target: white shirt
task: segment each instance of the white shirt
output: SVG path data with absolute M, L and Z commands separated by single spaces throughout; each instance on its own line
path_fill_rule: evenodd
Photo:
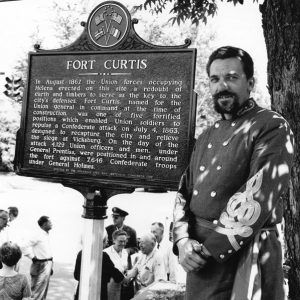
M 141 254 L 137 262 L 134 266 L 133 269 L 137 271 L 137 283 L 141 286 L 149 285 L 150 284 L 155 281 L 162 280 L 166 280 L 167 278 L 164 265 L 163 258 L 160 252 L 159 252 L 155 247 L 151 253 L 147 255 L 145 254 Z
M 103 251 L 107 253 L 117 269 L 124 274 L 124 273 L 128 268 L 128 253 L 124 248 L 122 251 L 120 256 L 114 248 L 112 244 L 111 246 L 103 250 Z
M 185 283 L 186 273 L 182 267 L 179 263 L 178 258 L 173 252 L 173 243 L 167 239 L 163 239 L 159 244 L 159 246 L 158 250 L 162 255 L 165 266 L 166 273 L 169 274 L 169 281 L 175 283 Z M 158 242 L 157 245 L 155 246 L 158 246 Z
M 10 241 L 9 237 L 9 233 L 7 227 L 4 227 L 0 232 L 0 246 L 4 243 Z
M 38 228 L 36 232 L 30 237 L 25 246 L 23 250 L 24 254 L 24 255 L 28 256 L 32 259 L 34 256 L 38 259 L 47 259 L 52 258 L 52 252 L 50 240 L 49 233 L 40 228 Z
M 24 229 L 24 226 L 20 223 L 18 218 L 10 222 L 9 222 L 7 227 L 6 228 L 8 232 L 9 240 L 12 242 L 16 243 L 20 246 L 24 245 L 24 238 L 26 233 Z
M 172 251 L 172 244 L 169 240 L 165 239 L 161 239 L 163 240 L 159 243 L 156 243 L 156 247 L 161 254 L 162 255 L 165 266 L 165 269 L 166 273 L 170 273 L 170 254 Z
M 170 282 L 177 283 L 186 283 L 186 274 L 187 274 L 181 265 L 180 265 L 178 257 L 171 251 L 170 256 L 170 276 L 169 278 Z

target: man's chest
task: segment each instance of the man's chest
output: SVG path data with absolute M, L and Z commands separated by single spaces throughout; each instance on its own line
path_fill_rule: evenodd
M 193 156 L 191 168 L 192 192 L 191 209 L 197 215 L 208 218 L 215 218 L 224 208 L 229 199 L 246 181 L 249 175 L 251 160 L 255 143 L 251 132 L 247 123 L 239 124 L 231 123 L 227 122 L 213 128 L 203 137 L 198 141 Z
M 240 176 L 244 177 L 249 170 L 249 166 L 253 150 L 254 143 L 253 138 L 249 129 L 245 124 L 236 127 L 229 124 L 236 124 L 233 122 L 223 124 L 212 129 L 205 138 L 200 140 L 194 154 L 193 167 L 194 183 L 202 183 L 207 184 L 207 182 L 216 183 L 221 181 L 225 178 L 228 181 L 232 181 L 236 176 L 240 177 Z

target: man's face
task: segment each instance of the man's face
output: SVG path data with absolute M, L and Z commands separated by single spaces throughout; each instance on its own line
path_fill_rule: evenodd
M 164 233 L 162 229 L 163 228 L 161 228 L 156 224 L 154 225 L 152 225 L 151 228 L 151 233 L 155 236 L 158 243 L 160 243 L 162 241 L 163 237 L 163 233 Z
M 139 246 L 140 244 L 140 249 L 142 253 L 147 255 L 151 253 L 153 251 L 155 244 L 149 239 L 145 238 L 141 238 L 140 242 Z
M 118 227 L 121 227 L 123 224 L 125 217 L 119 216 L 121 215 L 113 214 L 112 216 L 114 225 Z
M 215 110 L 219 113 L 232 115 L 236 114 L 239 108 L 249 97 L 254 85 L 254 78 L 247 79 L 245 72 L 244 73 L 242 62 L 237 58 L 228 58 L 226 59 L 217 59 L 213 61 L 210 67 L 209 81 L 210 91 L 213 97 L 214 101 Z
M 119 235 L 121 236 L 117 236 L 115 240 L 114 238 L 114 242 L 113 240 L 115 250 L 118 252 L 122 251 L 125 247 L 127 241 L 127 237 L 124 235 Z
M 43 229 L 47 232 L 51 230 L 52 228 L 52 222 L 49 220 L 43 224 Z
M 8 220 L 8 213 L 4 212 L 1 212 L 0 215 L 0 230 L 1 230 L 7 226 Z
M 13 214 L 11 213 L 9 213 L 9 220 L 10 222 L 14 220 L 15 218 Z

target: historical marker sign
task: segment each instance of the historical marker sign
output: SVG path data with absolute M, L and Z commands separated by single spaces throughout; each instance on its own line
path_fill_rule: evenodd
M 115 181 L 140 186 L 146 185 L 172 187 L 176 187 L 182 173 L 188 162 L 193 131 L 195 111 L 193 96 L 195 52 L 192 48 L 169 51 L 165 50 L 73 53 L 30 53 L 27 97 L 23 109 L 18 169 L 19 174 L 31 176 L 69 178 L 99 182 Z
M 135 187 L 161 187 L 176 190 L 181 176 L 188 162 L 194 137 L 196 106 L 194 87 L 196 49 L 187 49 L 191 41 L 187 39 L 184 45 L 172 47 L 155 46 L 142 40 L 136 33 L 133 26 L 138 20 L 131 20 L 130 15 L 126 8 L 118 2 L 108 1 L 97 6 L 92 12 L 80 37 L 72 44 L 62 49 L 45 51 L 36 46 L 37 53 L 30 53 L 27 85 L 22 111 L 21 127 L 18 132 L 15 162 L 16 172 L 21 175 L 50 178 L 80 191 L 85 197 L 84 211 L 85 227 L 82 256 L 79 299 L 98 300 L 101 293 L 101 279 L 104 220 L 106 216 L 107 200 L 113 195 L 133 191 Z
M 194 89 L 196 49 L 186 49 L 187 45 L 172 47 L 165 47 L 152 45 L 144 41 L 135 33 L 129 12 L 123 5 L 114 1 L 107 1 L 97 6 L 90 14 L 83 33 L 75 43 L 61 50 L 41 51 L 29 54 L 29 66 L 27 86 L 22 113 L 22 119 L 18 139 L 15 164 L 17 173 L 21 175 L 50 178 L 63 181 L 70 180 L 84 184 L 98 186 L 102 183 L 115 185 L 176 188 L 189 159 L 194 133 L 196 107 Z

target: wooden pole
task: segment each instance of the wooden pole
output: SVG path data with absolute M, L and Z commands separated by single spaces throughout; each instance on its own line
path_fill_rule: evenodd
M 104 235 L 104 220 L 94 220 L 86 219 L 84 222 L 84 234 L 82 254 L 81 271 L 80 279 L 79 300 L 100 300 L 101 288 L 102 262 L 103 239 Z

